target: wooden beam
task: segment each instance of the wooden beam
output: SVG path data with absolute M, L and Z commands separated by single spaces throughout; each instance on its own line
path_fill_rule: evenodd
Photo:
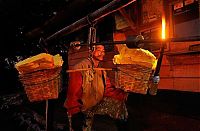
M 49 41 L 53 39 L 57 39 L 65 35 L 69 34 L 78 30 L 90 24 L 91 23 L 96 22 L 106 16 L 112 13 L 117 11 L 118 10 L 123 8 L 136 1 L 137 0 L 113 0 L 113 1 L 109 3 L 101 8 L 90 14 L 84 17 L 70 25 L 62 29 L 51 35 L 45 39 L 45 43 L 48 44 L 48 40 Z
M 86 13 L 86 9 L 93 5 L 96 5 L 97 2 L 94 2 L 90 0 L 68 0 L 67 4 L 65 6 L 62 10 L 54 12 L 57 13 L 49 19 L 47 20 L 41 25 L 27 32 L 26 31 L 25 37 L 31 39 L 40 38 L 41 36 L 45 38 L 47 37 L 65 25 L 65 26 L 74 22 L 73 16 L 74 18 L 74 16 L 78 17 L 80 13 L 81 12 Z
M 129 16 L 124 8 L 123 8 L 119 10 L 121 14 L 125 19 L 129 25 L 131 29 L 135 32 L 137 28 L 136 29 L 136 25 L 132 20 L 130 16 Z

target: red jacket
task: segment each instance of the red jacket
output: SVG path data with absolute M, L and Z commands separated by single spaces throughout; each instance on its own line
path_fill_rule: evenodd
M 72 72 L 74 73 L 70 73 L 70 79 L 69 86 L 67 92 L 67 97 L 65 102 L 64 105 L 67 109 L 68 113 L 68 115 L 72 115 L 81 111 L 81 107 L 82 105 L 81 101 L 82 95 L 82 76 L 81 72 Z M 104 96 L 113 98 L 118 100 L 123 101 L 126 99 L 127 95 L 125 92 L 120 89 L 116 88 L 115 87 L 111 85 L 110 81 L 107 77 L 106 81 L 106 85 L 105 89 Z

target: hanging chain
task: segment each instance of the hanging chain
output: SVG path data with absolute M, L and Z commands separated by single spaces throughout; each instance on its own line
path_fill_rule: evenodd
M 95 22 L 93 22 L 90 17 L 90 13 L 88 16 L 87 14 L 87 20 L 90 26 L 89 28 L 88 37 L 88 46 L 89 50 L 88 48 L 89 52 L 89 60 L 91 61 L 92 67 L 92 73 L 94 73 L 94 63 L 92 59 L 92 53 L 94 50 L 94 45 L 92 44 L 96 43 L 96 28 L 93 26 L 97 23 Z
M 91 26 L 89 29 L 88 38 L 88 42 L 89 54 L 89 58 L 92 64 L 92 70 L 94 73 L 94 64 L 92 58 L 92 52 L 94 51 L 94 47 L 93 43 L 96 43 L 96 28 L 95 30 L 94 26 Z

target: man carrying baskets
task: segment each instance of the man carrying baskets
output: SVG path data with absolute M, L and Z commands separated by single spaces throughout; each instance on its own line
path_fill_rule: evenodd
M 123 121 L 127 119 L 128 115 L 126 107 L 125 102 L 127 98 L 127 93 L 120 89 L 113 86 L 110 81 L 106 74 L 106 71 L 99 68 L 99 64 L 103 59 L 105 54 L 104 45 L 96 45 L 89 58 L 83 60 L 74 66 L 73 71 L 69 73 L 70 78 L 69 79 L 69 86 L 67 92 L 67 97 L 64 106 L 66 107 L 70 122 L 71 127 L 70 128 L 75 131 L 88 130 L 103 131 L 112 129 L 114 131 L 120 130 L 120 125 L 122 125 Z

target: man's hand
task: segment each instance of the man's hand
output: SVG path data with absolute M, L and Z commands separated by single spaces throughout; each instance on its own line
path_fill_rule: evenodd
M 160 80 L 160 76 L 151 76 L 153 77 L 152 80 L 152 81 L 149 86 L 149 94 L 152 95 L 156 95 L 157 93 L 158 84 Z
M 72 41 L 71 43 L 70 41 L 70 46 L 74 48 L 76 50 L 80 50 L 81 46 L 78 45 L 80 45 L 80 41 Z
M 153 83 L 158 84 L 160 80 L 160 76 L 153 76 Z

